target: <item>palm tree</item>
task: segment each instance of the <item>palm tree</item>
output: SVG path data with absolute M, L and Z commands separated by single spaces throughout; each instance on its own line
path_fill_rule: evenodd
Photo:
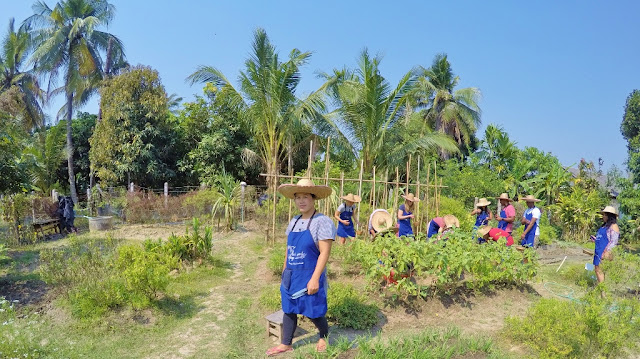
M 280 162 L 284 157 L 284 142 L 295 123 L 303 118 L 310 118 L 317 115 L 324 108 L 318 92 L 303 101 L 294 96 L 300 80 L 299 68 L 308 61 L 310 54 L 293 48 L 286 62 L 281 62 L 264 29 L 257 29 L 254 34 L 251 57 L 245 61 L 245 70 L 239 74 L 240 88 L 236 89 L 220 70 L 210 66 L 201 66 L 186 79 L 192 84 L 199 83 L 212 83 L 218 88 L 216 96 L 222 96 L 237 112 L 250 129 L 257 145 L 257 156 L 270 174 L 278 171 Z
M 518 155 L 518 150 L 515 143 L 510 140 L 508 134 L 499 126 L 489 124 L 485 130 L 484 138 L 481 142 L 481 145 L 478 153 L 482 161 L 488 165 L 490 169 L 494 171 L 501 176 L 511 170 L 513 162 L 515 161 Z
M 335 69 L 332 74 L 321 74 L 327 81 L 325 86 L 330 97 L 338 109 L 328 115 L 324 123 L 319 122 L 315 124 L 319 131 L 347 144 L 354 156 L 359 156 L 363 162 L 364 171 L 369 172 L 373 166 L 383 167 L 395 164 L 403 159 L 408 153 L 423 149 L 443 148 L 451 151 L 457 151 L 455 144 L 444 136 L 422 130 L 418 137 L 410 139 L 403 136 L 412 117 L 408 115 L 407 102 L 416 80 L 414 71 L 407 72 L 400 80 L 396 87 L 392 88 L 388 81 L 379 73 L 380 56 L 371 56 L 366 48 L 359 55 L 358 66 L 355 70 L 345 69 Z
M 25 127 L 29 129 L 32 129 L 44 126 L 44 115 L 42 110 L 40 104 L 43 99 L 43 92 L 40 88 L 37 76 L 34 71 L 22 71 L 22 68 L 27 59 L 31 46 L 31 40 L 28 28 L 22 26 L 16 31 L 14 27 L 14 19 L 10 18 L 8 31 L 3 40 L 0 55 L 0 95 L 4 94 L 7 101 L 15 101 L 20 109 L 14 109 L 13 115 L 17 115 L 16 110 L 20 110 L 20 116 Z
M 73 160 L 73 149 L 71 123 L 74 106 L 83 105 L 95 91 L 97 83 L 101 80 L 103 75 L 101 51 L 107 51 L 110 43 L 122 50 L 122 45 L 119 39 L 109 33 L 97 30 L 101 26 L 106 25 L 112 20 L 115 10 L 114 6 L 104 0 L 60 0 L 52 10 L 44 1 L 37 1 L 32 7 L 35 14 L 26 19 L 24 24 L 33 27 L 33 38 L 36 47 L 31 61 L 37 65 L 40 71 L 49 75 L 50 95 L 64 93 L 67 102 L 60 112 L 66 116 L 67 138 L 67 152 L 70 192 L 73 199 L 77 204 L 77 198 Z M 61 70 L 63 78 L 63 86 L 56 89 L 50 89 L 56 81 Z
M 437 54 L 430 68 L 422 69 L 417 88 L 412 95 L 415 100 L 414 106 L 422 111 L 425 119 L 435 131 L 444 133 L 454 139 L 459 146 L 470 144 L 477 128 L 480 124 L 480 109 L 478 105 L 478 100 L 480 93 L 477 88 L 466 88 L 454 90 L 459 81 L 459 77 L 454 75 L 446 54 Z M 446 159 L 450 156 L 447 151 L 442 150 L 440 156 Z

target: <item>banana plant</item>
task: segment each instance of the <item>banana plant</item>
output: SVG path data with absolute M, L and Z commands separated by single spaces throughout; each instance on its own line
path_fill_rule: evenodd
M 215 186 L 219 194 L 218 198 L 214 203 L 212 209 L 212 217 L 215 218 L 220 214 L 225 218 L 225 228 L 229 230 L 234 230 L 237 222 L 235 215 L 235 211 L 240 195 L 240 183 L 237 181 L 223 169 L 222 173 L 217 175 L 214 180 Z M 218 218 L 218 226 L 220 221 Z

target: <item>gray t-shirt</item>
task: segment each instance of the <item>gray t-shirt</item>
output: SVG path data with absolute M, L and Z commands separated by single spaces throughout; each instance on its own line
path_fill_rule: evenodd
M 317 244 L 319 240 L 334 240 L 336 235 L 336 227 L 331 219 L 323 214 L 318 213 L 314 215 L 309 228 L 313 239 L 316 244 Z M 285 233 L 288 237 L 289 232 L 300 232 L 306 230 L 309 223 L 309 219 L 300 219 L 293 229 L 294 224 L 301 215 L 296 215 L 290 222 Z
M 351 206 L 347 206 L 345 205 L 347 204 L 343 203 L 338 207 L 337 211 L 341 213 L 346 211 L 347 212 L 354 212 L 355 208 L 356 210 L 356 206 L 355 204 Z

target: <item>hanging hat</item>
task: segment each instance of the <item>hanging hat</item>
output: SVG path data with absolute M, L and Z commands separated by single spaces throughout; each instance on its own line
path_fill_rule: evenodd
M 459 228 L 460 226 L 459 220 L 454 216 L 449 214 L 450 215 L 445 215 L 443 218 L 445 225 L 445 229 L 447 229 L 453 227 Z
M 521 201 L 532 202 L 539 202 L 542 200 L 537 199 L 532 195 L 528 195 L 520 199 Z
M 500 200 L 504 199 L 505 200 L 512 201 L 514 200 L 510 199 L 507 193 L 502 193 L 499 197 L 495 197 Z
M 477 229 L 477 233 L 481 236 L 479 237 L 483 237 L 488 234 L 492 227 L 484 225 L 486 226 L 482 226 Z
M 409 201 L 414 202 L 419 202 L 420 200 L 419 198 L 414 196 L 412 193 L 408 193 L 407 195 L 402 195 L 402 199 L 403 198 Z
M 278 191 L 287 198 L 291 199 L 295 199 L 295 193 L 307 193 L 315 195 L 315 199 L 322 199 L 328 197 L 332 193 L 332 189 L 328 186 L 322 185 L 316 185 L 309 179 L 304 178 L 298 181 L 297 184 L 283 184 L 278 187 Z
M 491 204 L 492 203 L 485 198 L 480 198 L 480 199 L 476 205 L 478 207 L 482 207 L 487 206 Z
M 603 213 L 608 213 L 613 214 L 617 216 L 618 215 L 618 211 L 612 206 L 607 206 L 600 212 Z
M 393 222 L 391 215 L 385 210 L 381 210 L 373 213 L 371 220 L 371 225 L 373 229 L 377 232 L 381 232 L 392 228 Z
M 343 196 L 340 198 L 343 199 L 343 200 L 355 203 L 357 203 L 361 201 L 361 197 L 356 195 L 354 195 L 351 193 L 347 194 L 349 195 Z

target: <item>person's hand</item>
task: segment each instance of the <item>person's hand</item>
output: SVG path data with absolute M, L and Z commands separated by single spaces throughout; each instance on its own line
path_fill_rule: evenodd
M 348 226 L 350 223 L 348 220 L 341 220 L 341 223 L 344 225 Z
M 504 219 L 499 215 L 497 215 L 496 218 L 497 221 L 501 221 Z
M 591 234 L 590 239 L 592 242 L 595 242 L 596 238 L 593 234 L 592 236 Z
M 317 279 L 311 278 L 307 284 L 307 293 L 308 295 L 312 295 L 318 292 L 319 288 L 319 280 Z
M 414 214 L 410 214 L 409 217 L 409 218 L 413 218 L 411 219 L 415 218 Z
M 521 240 L 525 238 L 525 234 L 523 233 L 521 236 Z

